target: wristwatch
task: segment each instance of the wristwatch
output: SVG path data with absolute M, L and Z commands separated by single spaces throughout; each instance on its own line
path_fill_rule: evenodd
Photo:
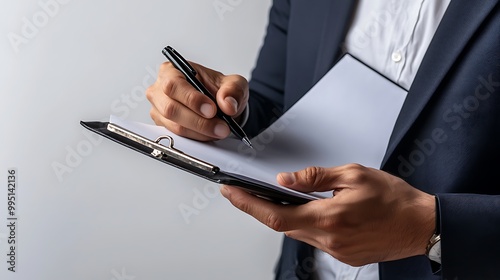
M 435 217 L 436 222 L 435 231 L 434 233 L 430 239 L 426 248 L 426 255 L 430 260 L 439 264 L 441 264 L 441 246 L 440 225 L 440 213 L 439 204 L 437 196 L 435 196 L 436 202 L 436 219 Z
M 426 249 L 426 254 L 429 259 L 440 264 L 441 264 L 441 244 L 440 246 L 441 239 L 440 234 L 435 233 L 430 239 Z

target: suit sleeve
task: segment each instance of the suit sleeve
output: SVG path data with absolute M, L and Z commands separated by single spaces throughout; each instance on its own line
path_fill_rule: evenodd
M 441 247 L 442 275 L 443 279 L 498 279 L 500 268 L 500 196 L 496 195 L 450 194 L 438 194 L 440 213 L 441 235 Z
M 286 67 L 287 33 L 290 5 L 289 0 L 274 0 L 269 13 L 269 19 L 265 38 L 259 54 L 249 82 L 250 92 L 249 106 L 250 112 L 249 118 L 244 128 L 251 136 L 257 135 L 259 131 L 268 126 L 283 113 L 283 99 L 285 83 Z

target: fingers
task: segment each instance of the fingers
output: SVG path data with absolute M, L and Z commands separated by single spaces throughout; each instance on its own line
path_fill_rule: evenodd
M 222 79 L 220 87 L 217 93 L 217 102 L 222 111 L 228 115 L 235 117 L 239 116 L 245 108 L 248 102 L 249 91 L 248 86 L 248 82 L 243 77 L 236 75 L 232 75 L 230 76 L 226 76 Z
M 165 63 L 161 66 L 158 78 L 151 91 L 147 92 L 148 99 L 155 105 L 160 112 L 169 107 L 164 106 L 171 100 L 174 100 L 182 104 L 200 116 L 207 118 L 211 118 L 215 116 L 216 112 L 216 107 L 213 101 L 208 97 L 202 94 L 193 87 L 186 79 L 183 74 L 169 63 Z
M 234 118 L 241 114 L 245 108 L 248 101 L 249 94 L 248 81 L 240 75 L 224 75 L 219 72 L 210 69 L 196 63 L 192 63 L 198 72 L 200 80 L 207 88 L 210 92 L 215 93 L 217 103 L 220 109 L 226 114 Z
M 371 263 L 394 260 L 422 254 L 435 226 L 435 197 L 414 188 L 403 180 L 380 170 L 355 164 L 350 164 L 342 166 L 330 168 L 311 167 L 294 173 L 279 173 L 278 178 L 279 183 L 303 191 L 312 191 L 341 190 L 334 197 L 315 200 L 299 206 L 280 205 L 258 198 L 238 189 L 225 186 L 221 190 L 222 194 L 231 201 L 234 206 L 247 213 L 274 230 L 284 231 L 287 236 L 310 244 L 332 255 L 343 262 L 356 266 Z
M 229 128 L 223 120 L 217 118 L 207 119 L 186 108 L 183 104 L 173 100 L 169 100 L 165 105 L 167 107 L 161 111 L 155 106 L 152 107 L 150 114 L 155 123 L 166 127 L 173 132 L 182 136 L 204 141 L 205 140 L 221 139 L 227 137 L 230 132 Z M 184 133 L 189 131 L 196 132 L 194 133 Z M 197 134 L 200 137 L 196 137 Z
M 223 120 L 216 117 L 217 108 L 212 99 L 196 90 L 172 64 L 164 63 L 161 67 L 157 81 L 147 90 L 146 95 L 152 106 L 150 114 L 156 124 L 165 126 L 176 134 L 199 140 L 206 141 L 226 138 L 230 133 L 229 127 Z M 223 112 L 233 117 L 242 113 L 248 100 L 248 82 L 242 77 L 237 75 L 225 76 L 220 73 L 196 64 L 192 62 L 192 66 L 196 68 L 200 80 L 212 93 L 216 94 L 216 100 Z
M 252 216 L 259 221 L 275 231 L 283 232 L 291 238 L 299 240 L 326 251 L 332 252 L 351 243 L 344 239 L 340 238 L 335 232 L 346 232 L 341 228 L 337 229 L 335 216 L 326 214 L 334 207 L 332 199 L 326 199 L 310 202 L 303 205 L 294 206 L 292 205 L 279 205 L 257 197 L 237 188 L 229 186 L 222 186 L 221 192 L 234 206 Z
M 177 123 L 167 119 L 164 117 L 153 107 L 150 112 L 150 115 L 156 125 L 165 127 L 176 134 L 187 138 L 194 139 L 201 141 L 213 141 L 219 138 L 208 136 L 182 126 Z
M 329 169 L 321 167 L 308 167 L 300 171 L 294 172 L 289 172 L 279 173 L 277 176 L 278 183 L 284 186 L 303 192 L 326 191 L 333 190 L 332 183 L 336 178 L 332 168 Z
M 308 167 L 302 170 L 295 172 L 285 172 L 277 174 L 277 180 L 279 184 L 302 192 L 311 192 L 318 191 L 316 192 L 332 191 L 339 191 L 348 186 L 355 181 L 363 180 L 363 176 L 369 169 L 358 164 L 348 164 L 343 166 L 327 168 L 321 167 Z
M 315 220 L 314 211 L 312 206 L 307 204 L 298 206 L 292 205 L 280 205 L 255 196 L 235 187 L 227 186 L 225 185 L 221 187 L 221 194 L 228 199 L 234 206 L 252 216 L 273 230 L 280 232 L 288 231 L 300 228 L 311 228 Z

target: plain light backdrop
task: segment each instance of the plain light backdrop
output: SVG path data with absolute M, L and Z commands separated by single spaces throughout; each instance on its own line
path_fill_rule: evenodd
M 152 123 L 149 116 L 150 105 L 144 95 L 145 87 L 154 82 L 158 65 L 166 60 L 160 52 L 164 46 L 171 45 L 189 59 L 228 74 L 237 73 L 249 78 L 264 35 L 271 1 L 229 0 L 149 0 L 135 1 L 26 0 L 5 2 L 0 11 L 0 92 L 1 96 L 0 197 L 0 280 L 65 279 L 121 280 L 168 279 L 272 279 L 274 266 L 279 252 L 282 235 L 272 231 L 230 205 L 220 194 L 217 186 L 90 134 L 79 124 L 80 120 L 106 120 L 111 113 L 130 120 Z M 9 232 L 7 226 L 7 171 L 16 167 L 16 273 L 8 271 Z M 183 216 L 180 209 L 191 209 L 191 216 Z

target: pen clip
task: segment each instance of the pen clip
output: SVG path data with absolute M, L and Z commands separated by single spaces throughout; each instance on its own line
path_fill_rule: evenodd
M 183 58 L 181 54 L 176 51 L 173 47 L 169 46 L 167 46 L 164 50 L 164 54 L 168 56 L 166 57 L 170 57 L 166 54 L 170 54 L 179 64 L 183 64 L 180 66 L 184 66 L 185 68 L 186 69 L 194 75 L 196 76 L 197 74 L 196 70 Z
M 110 131 L 127 138 L 128 139 L 152 149 L 151 155 L 160 159 L 167 158 L 173 158 L 189 165 L 210 173 L 215 174 L 219 171 L 218 167 L 208 163 L 186 154 L 181 151 L 174 148 L 174 139 L 170 136 L 162 136 L 158 137 L 155 141 L 153 141 L 135 133 L 112 123 L 108 123 L 107 128 Z M 169 139 L 169 145 L 167 146 L 160 144 L 160 140 Z

